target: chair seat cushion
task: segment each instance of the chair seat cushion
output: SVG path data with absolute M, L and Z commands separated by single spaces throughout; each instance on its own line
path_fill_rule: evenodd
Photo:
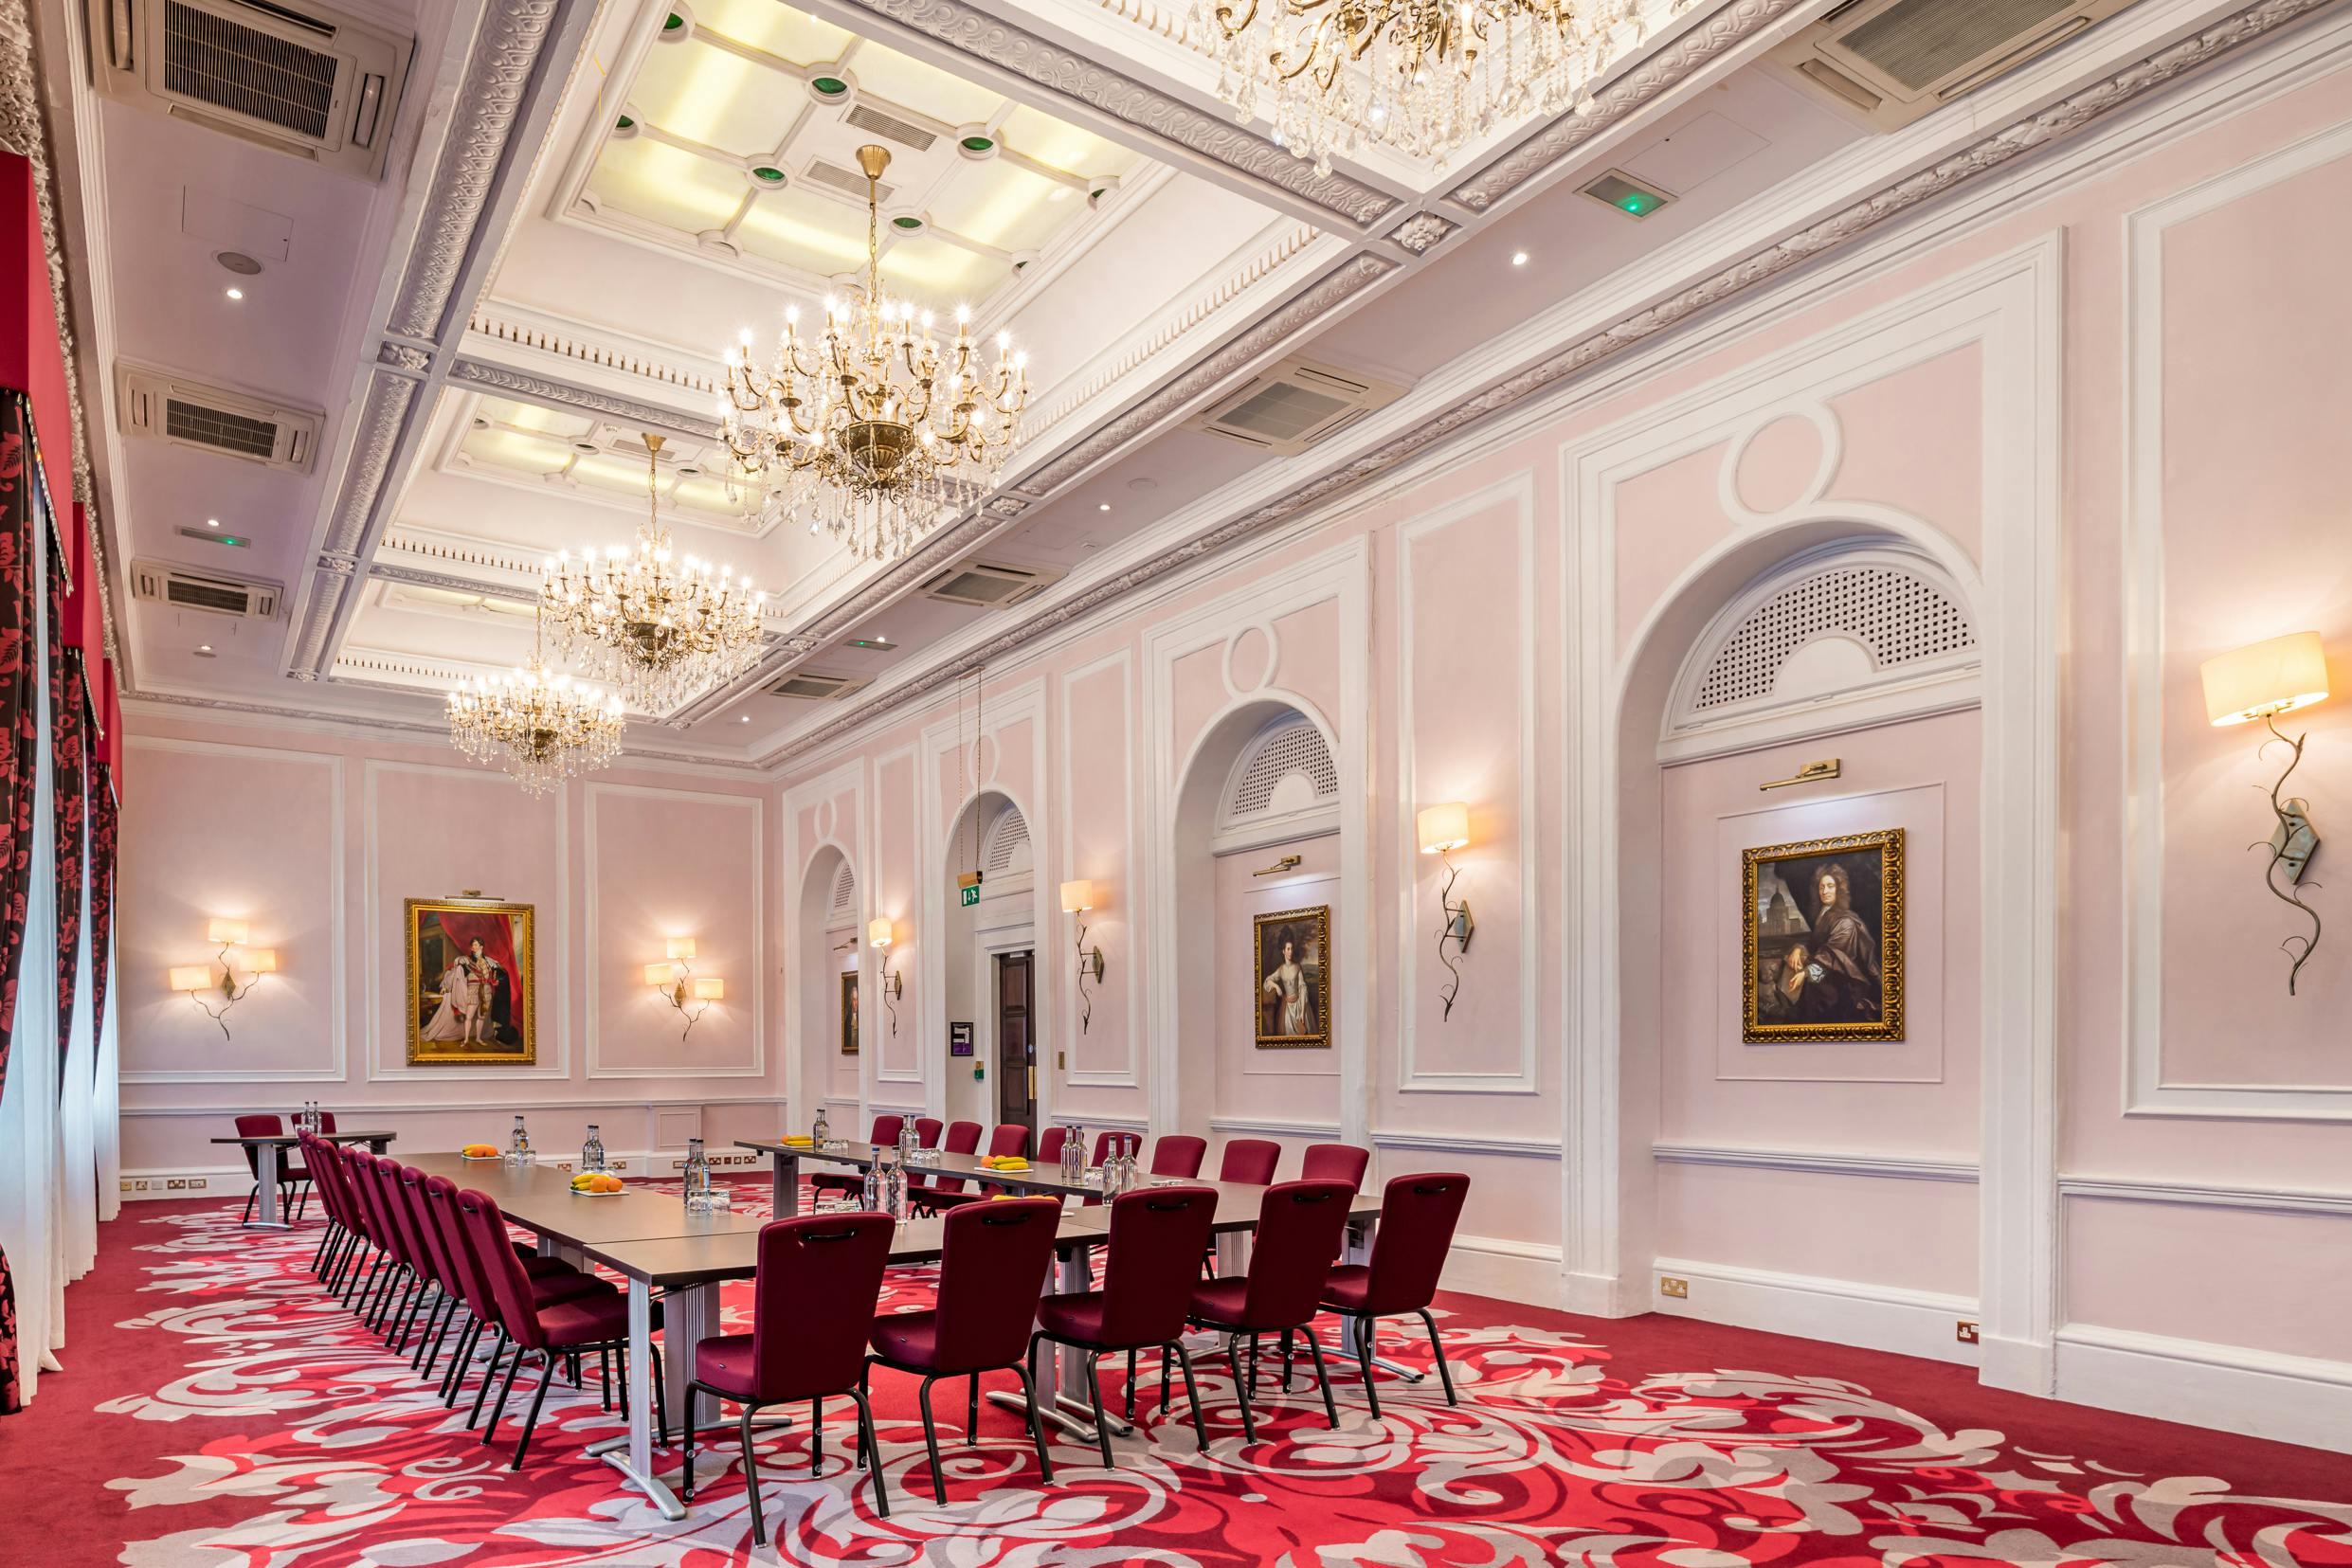
M 1105 1316 L 1105 1293 L 1099 1290 L 1043 1296 L 1039 1303 L 1037 1315 L 1040 1327 L 1055 1336 L 1087 1344 L 1100 1344 Z
M 1322 1295 L 1323 1304 L 1329 1307 L 1350 1311 L 1363 1311 L 1367 1305 L 1370 1271 L 1367 1266 L 1342 1264 L 1332 1269 Z
M 821 1173 L 812 1175 L 809 1179 L 814 1187 L 825 1190 L 861 1191 L 863 1182 L 862 1173 Z
M 592 1294 L 607 1294 L 625 1302 L 613 1288 L 588 1274 L 568 1268 L 559 1273 L 534 1274 L 530 1277 L 534 1306 L 539 1307 L 588 1297 Z
M 1248 1281 L 1246 1275 L 1226 1277 L 1200 1284 L 1194 1288 L 1190 1315 L 1196 1321 L 1244 1327 L 1243 1315 L 1248 1289 Z
M 878 1315 L 874 1321 L 869 1339 L 875 1351 L 890 1361 L 912 1366 L 931 1368 L 935 1364 L 937 1338 L 936 1313 L 929 1309 L 915 1312 Z
M 535 1278 L 580 1272 L 559 1258 L 533 1253 L 519 1257 L 527 1273 Z
M 608 1288 L 599 1287 L 595 1291 L 539 1307 L 537 1314 L 540 1328 L 549 1348 L 560 1348 L 622 1341 L 627 1339 L 627 1298 Z
M 753 1356 L 754 1336 L 750 1333 L 707 1337 L 697 1344 L 694 1362 L 696 1381 L 741 1399 L 752 1398 L 756 1390 L 756 1371 Z

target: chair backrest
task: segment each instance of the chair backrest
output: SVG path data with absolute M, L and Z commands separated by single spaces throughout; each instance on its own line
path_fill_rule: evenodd
M 497 1323 L 497 1307 L 484 1272 L 473 1253 L 472 1242 L 457 1202 L 458 1188 L 450 1179 L 436 1175 L 427 1177 L 423 1186 L 426 1212 L 442 1240 L 443 1252 L 451 1263 L 457 1289 L 475 1317 L 486 1325 Z
M 1026 1153 L 1030 1129 L 1019 1124 L 1000 1124 L 990 1133 L 987 1151 L 990 1157 L 1021 1156 Z
M 1375 1315 L 1419 1311 L 1433 1300 L 1470 1183 L 1466 1174 L 1440 1172 L 1395 1177 L 1385 1184 L 1369 1268 L 1365 1310 Z
M 1264 1194 L 1251 1258 L 1244 1309 L 1245 1326 L 1270 1328 L 1306 1324 L 1315 1315 L 1331 1264 L 1342 1244 L 1352 1188 L 1339 1181 L 1297 1181 L 1270 1186 Z
M 1217 1194 L 1205 1185 L 1176 1185 L 1130 1190 L 1111 1203 L 1109 1253 L 1104 1267 L 1102 1343 L 1120 1346 L 1163 1344 L 1180 1336 L 1217 1211 Z
M 977 1151 L 982 1130 L 981 1124 L 972 1121 L 959 1120 L 947 1126 L 943 1147 L 945 1153 L 972 1154 Z M 945 1192 L 961 1192 L 968 1184 L 967 1180 L 960 1177 L 940 1177 L 931 1183 L 934 1190 Z
M 1369 1158 L 1368 1150 L 1343 1144 L 1317 1144 L 1308 1146 L 1302 1158 L 1301 1180 L 1345 1181 L 1352 1193 L 1360 1190 Z
M 280 1117 L 270 1114 L 243 1114 L 235 1118 L 236 1132 L 240 1137 L 282 1135 L 283 1126 Z M 258 1181 L 260 1168 L 258 1152 L 251 1144 L 243 1145 L 249 1169 Z
M 459 1190 L 456 1200 L 475 1266 L 481 1271 L 497 1321 L 510 1338 L 528 1348 L 543 1348 L 546 1338 L 537 1319 L 528 1274 L 509 1242 L 503 1215 L 490 1196 L 472 1189 Z
M 427 1278 L 446 1290 L 457 1290 L 454 1273 L 438 1231 L 426 1208 L 423 1186 L 427 1175 L 419 1168 L 402 1164 L 396 1175 L 396 1189 L 406 1208 L 411 1227 L 417 1238 L 423 1269 Z
M 874 1117 L 868 1142 L 876 1145 L 889 1145 L 896 1143 L 904 1124 L 904 1119 L 899 1113 L 877 1114 Z
M 322 1110 L 318 1112 L 319 1124 L 318 1131 L 326 1133 L 332 1133 L 337 1130 L 335 1113 Z M 288 1121 L 299 1121 L 298 1117 L 289 1117 Z
M 1204 1158 L 1206 1145 L 1203 1138 L 1188 1135 L 1167 1135 L 1158 1139 L 1153 1148 L 1149 1174 L 1154 1176 L 1176 1177 L 1190 1180 L 1198 1177 Z
M 400 1186 L 401 1164 L 388 1156 L 371 1156 L 371 1174 L 381 1195 L 381 1205 L 387 1216 L 389 1226 L 395 1239 L 393 1248 L 396 1257 L 413 1270 L 424 1271 L 430 1266 Z
M 753 1396 L 761 1402 L 793 1400 L 846 1391 L 858 1385 L 895 1226 L 891 1217 L 875 1212 L 805 1217 L 772 1221 L 760 1230 L 753 1317 Z
M 311 1173 L 314 1185 L 331 1219 L 347 1229 L 355 1229 L 349 1195 L 344 1182 L 344 1168 L 332 1144 L 306 1134 L 303 1142 L 305 1168 Z
M 1125 1130 L 1104 1130 L 1097 1133 L 1089 1165 L 1100 1167 L 1114 1146 L 1123 1146 L 1126 1141 L 1137 1135 Z
M 925 1116 L 916 1118 L 914 1125 L 917 1144 L 925 1149 L 938 1147 L 944 1123 L 938 1118 Z
M 1270 1140 L 1234 1139 L 1224 1145 L 1221 1158 L 1219 1180 L 1225 1182 L 1263 1185 L 1272 1185 L 1281 1151 L 1279 1144 Z
M 1011 1364 L 1022 1359 L 1049 1269 L 1062 1205 L 1058 1199 L 1037 1198 L 976 1202 L 953 1209 L 945 1217 L 936 1298 L 935 1371 L 974 1370 Z
M 331 1177 L 321 1175 L 322 1160 L 319 1151 L 321 1146 L 308 1131 L 297 1131 L 297 1144 L 305 1168 L 309 1171 L 322 1209 L 332 1220 L 339 1220 L 340 1217 Z
M 336 1162 L 342 1187 L 362 1233 L 378 1247 L 389 1247 L 381 1217 L 376 1204 L 371 1167 L 366 1164 L 372 1158 L 365 1150 L 346 1145 L 333 1147 L 330 1157 Z
M 1056 1124 L 1048 1126 L 1040 1133 L 1037 1157 L 1040 1163 L 1058 1166 L 1064 1147 L 1068 1141 L 1070 1130 L 1066 1126 Z

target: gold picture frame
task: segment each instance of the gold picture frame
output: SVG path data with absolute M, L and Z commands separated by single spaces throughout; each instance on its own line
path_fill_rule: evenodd
M 473 896 L 406 900 L 407 1062 L 413 1066 L 536 1066 L 534 907 Z
M 859 1054 L 860 1045 L 859 1025 L 859 974 L 854 969 L 841 973 L 839 979 L 840 1000 L 840 1033 L 839 1051 L 841 1054 L 853 1056 Z
M 1328 905 L 1260 914 L 1254 917 L 1251 1004 L 1255 1018 L 1255 1043 L 1257 1049 L 1322 1049 L 1330 1045 L 1332 1015 L 1331 987 L 1330 911 Z
M 1891 829 L 1748 849 L 1743 853 L 1743 1043 L 1752 1044 L 1903 1040 L 1904 1033 L 1904 829 Z

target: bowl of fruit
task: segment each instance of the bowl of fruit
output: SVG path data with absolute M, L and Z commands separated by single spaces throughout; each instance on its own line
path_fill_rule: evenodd
M 461 1158 L 471 1161 L 494 1161 L 500 1158 L 500 1152 L 495 1145 L 481 1143 L 474 1143 L 466 1145 L 461 1150 Z
M 610 1196 L 622 1193 L 625 1189 L 622 1178 L 606 1173 L 585 1172 L 572 1176 L 570 1186 L 572 1193 L 581 1196 Z

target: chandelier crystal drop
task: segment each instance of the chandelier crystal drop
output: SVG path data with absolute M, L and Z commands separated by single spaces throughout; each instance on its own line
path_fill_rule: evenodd
M 1440 171 L 1453 153 L 1496 127 L 1534 113 L 1589 112 L 1591 83 L 1641 40 L 1645 27 L 1643 0 L 1195 0 L 1189 33 L 1221 67 L 1217 92 L 1243 122 L 1261 116 L 1272 122 L 1274 139 L 1329 174 L 1332 159 L 1372 143 L 1432 161 Z M 1692 0 L 1666 0 L 1673 13 L 1685 9 Z
M 463 754 L 484 765 L 498 764 L 529 795 L 539 796 L 559 787 L 567 779 L 602 769 L 619 756 L 624 721 L 620 696 L 606 696 L 546 665 L 535 631 L 532 663 L 493 678 L 480 676 L 446 694 L 451 741 Z
M 831 532 L 859 560 L 888 561 L 907 554 L 936 524 L 986 495 L 1015 445 L 1028 393 L 1024 360 L 1000 333 L 993 370 L 982 368 L 969 330 L 969 312 L 959 307 L 951 341 L 934 337 L 932 314 L 886 295 L 878 279 L 878 179 L 891 161 L 887 149 L 866 144 L 857 153 L 869 183 L 868 262 L 864 284 L 828 300 L 817 333 L 801 335 L 798 307 L 790 308 L 769 366 L 754 366 L 749 329 L 730 358 L 720 415 L 737 471 L 765 486 L 768 515 Z
M 642 712 L 665 713 L 705 691 L 730 683 L 749 671 L 759 658 L 765 592 L 754 592 L 751 579 L 690 555 L 677 556 L 660 514 L 659 456 L 664 438 L 647 433 L 649 511 L 631 549 L 590 547 L 575 559 L 568 550 L 544 564 L 539 607 L 560 648 L 590 673 L 612 681 Z

